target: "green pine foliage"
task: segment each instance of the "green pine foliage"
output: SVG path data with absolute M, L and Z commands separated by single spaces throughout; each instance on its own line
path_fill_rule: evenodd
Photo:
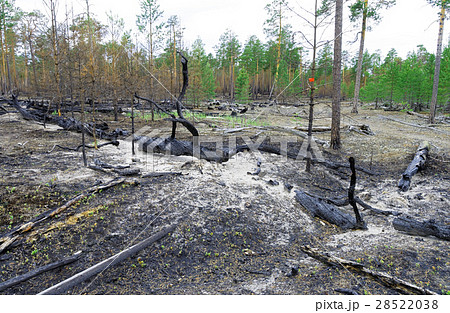
M 189 74 L 189 82 L 188 97 L 194 105 L 200 105 L 204 100 L 209 100 L 215 97 L 215 88 L 216 90 L 214 72 L 209 61 L 204 49 L 204 45 L 201 39 L 197 39 L 192 46 L 192 51 L 190 55 L 189 65 L 190 69 Z
M 204 62 L 202 65 L 201 71 L 202 73 L 201 86 L 201 90 L 202 100 L 210 100 L 214 98 L 215 96 L 215 92 L 216 86 L 214 72 L 212 67 L 211 66 L 209 61 Z
M 250 90 L 249 74 L 245 68 L 240 69 L 240 70 L 236 80 L 236 98 L 237 100 L 245 103 L 249 100 Z
M 392 105 L 403 105 L 404 109 L 417 111 L 421 111 L 427 108 L 431 97 L 433 80 L 435 56 L 427 51 L 423 46 L 418 46 L 417 51 L 410 52 L 405 60 L 401 60 L 394 48 L 389 52 L 382 63 L 374 66 L 367 74 L 366 82 L 361 91 L 361 99 L 366 102 L 373 102 L 377 104 Z M 438 98 L 438 103 L 449 106 L 450 98 L 450 46 L 447 46 L 443 51 Z M 343 93 L 348 89 L 344 88 Z

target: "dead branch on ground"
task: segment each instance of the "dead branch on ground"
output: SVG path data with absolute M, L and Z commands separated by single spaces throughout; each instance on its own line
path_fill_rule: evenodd
M 6 233 L 0 237 L 0 242 L 4 242 L 0 247 L 0 253 L 4 252 L 6 249 L 20 237 L 19 235 L 29 231 L 37 225 L 58 214 L 59 214 L 90 195 L 98 192 L 101 190 L 105 190 L 107 189 L 123 183 L 136 183 L 134 182 L 129 182 L 124 178 L 116 178 L 105 184 L 94 186 L 89 188 L 73 198 L 68 201 L 63 205 L 57 208 L 48 211 L 43 213 L 31 221 L 16 227 L 12 230 Z
M 59 148 L 65 150 L 78 152 L 83 146 L 84 145 L 80 145 L 75 148 L 66 147 L 59 145 L 54 145 L 51 150 L 50 150 L 46 153 L 52 153 L 55 148 Z M 105 143 L 99 144 L 98 143 L 97 148 L 100 148 L 109 145 L 119 146 L 120 142 L 116 140 Z M 95 149 L 95 146 L 85 145 L 85 147 L 91 149 Z
M 0 291 L 7 289 L 30 279 L 35 277 L 43 273 L 72 263 L 78 260 L 81 256 L 81 250 L 73 255 L 64 259 L 55 262 L 35 269 L 27 273 L 13 278 L 7 281 L 0 283 Z
M 153 243 L 161 239 L 170 233 L 174 231 L 177 225 L 175 224 L 162 230 L 150 237 L 144 240 L 97 264 L 43 291 L 38 294 L 41 295 L 55 295 L 64 293 L 73 287 L 94 276 L 115 265 L 132 256 L 138 252 L 144 249 Z
M 437 295 L 437 293 L 425 288 L 420 287 L 411 283 L 383 272 L 379 272 L 369 269 L 365 266 L 363 264 L 348 260 L 332 256 L 327 253 L 321 252 L 308 246 L 302 246 L 301 250 L 308 255 L 320 261 L 333 266 L 341 267 L 361 273 L 372 277 L 386 286 L 397 290 L 404 294 L 431 295 Z
M 450 135 L 450 132 L 436 128 L 428 126 L 415 124 L 402 121 L 398 119 L 381 115 L 379 115 L 379 118 L 388 120 L 392 121 L 409 126 L 418 128 L 431 130 L 449 135 Z

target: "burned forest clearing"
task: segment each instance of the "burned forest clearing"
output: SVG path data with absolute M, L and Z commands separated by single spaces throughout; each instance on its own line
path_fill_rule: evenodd
M 150 107 L 145 101 L 132 109 L 130 104 L 122 106 L 123 111 L 115 122 L 113 112 L 97 107 L 96 120 L 105 134 L 116 133 L 106 139 L 96 138 L 99 148 L 86 148 L 88 167 L 84 166 L 80 146 L 82 133 L 47 122 L 44 128 L 41 122 L 27 119 L 11 105 L 2 104 L 5 110 L 0 111 L 0 252 L 0 294 L 38 294 L 67 279 L 70 283 L 57 291 L 64 294 L 415 294 L 449 294 L 450 226 L 450 129 L 444 119 L 431 127 L 419 114 L 378 109 L 371 105 L 361 107 L 358 115 L 351 113 L 352 103 L 342 103 L 342 149 L 338 152 L 330 148 L 331 101 L 321 100 L 315 106 L 314 125 L 315 153 L 321 155 L 322 161 L 313 163 L 309 172 L 305 171 L 305 159 L 291 155 L 301 155 L 307 124 L 308 105 L 284 105 L 263 101 L 241 105 L 231 104 L 223 100 L 184 111 L 184 119 L 197 129 L 204 141 L 216 142 L 219 137 L 227 148 L 234 139 L 238 147 L 224 159 L 216 162 L 187 155 L 172 155 L 142 151 L 149 145 L 137 137 L 133 140 L 130 116 L 134 113 L 135 131 L 139 136 L 170 137 L 172 129 L 169 116 L 156 113 L 152 122 Z M 331 207 L 354 219 L 352 204 L 346 201 L 352 174 L 348 159 L 353 156 L 356 164 L 355 200 L 367 229 L 339 226 L 310 211 L 311 207 Z M 406 191 L 399 190 L 398 182 L 424 141 L 428 142 L 425 166 L 413 176 Z M 83 279 L 69 279 L 162 231 L 161 235 L 113 264 L 92 269 L 93 274 Z M 4 282 L 75 255 L 69 262 L 7 287 Z M 177 139 L 189 141 L 192 137 L 188 130 L 178 127 Z M 81 121 L 80 112 L 68 110 L 65 115 Z M 34 106 L 18 99 L 19 106 L 24 109 Z M 86 146 L 94 146 L 93 137 L 86 136 Z M 407 222 L 418 223 L 419 229 L 408 229 Z M 282 140 L 288 140 L 284 154 Z

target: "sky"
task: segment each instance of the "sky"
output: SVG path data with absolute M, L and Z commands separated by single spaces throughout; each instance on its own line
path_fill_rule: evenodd
M 264 7 L 273 0 L 159 0 L 158 3 L 164 12 L 163 21 L 173 15 L 177 15 L 184 29 L 184 43 L 189 48 L 198 37 L 202 39 L 207 53 L 214 53 L 220 37 L 228 29 L 234 30 L 243 46 L 251 35 L 255 35 L 262 40 L 266 39 L 263 29 L 263 25 L 267 17 Z M 379 50 L 383 58 L 391 48 L 395 48 L 401 58 L 406 58 L 408 52 L 415 50 L 420 43 L 430 52 L 435 53 L 437 44 L 438 20 L 439 9 L 431 6 L 424 0 L 397 0 L 397 5 L 381 12 L 383 18 L 380 23 L 370 25 L 372 30 L 367 33 L 365 47 L 371 54 Z M 126 23 L 126 29 L 136 29 L 136 15 L 140 14 L 139 0 L 89 0 L 90 10 L 101 21 L 106 22 L 106 12 L 111 11 L 124 19 Z M 345 33 L 343 45 L 343 49 L 349 51 L 351 55 L 356 55 L 359 48 L 359 41 L 355 41 L 358 30 L 347 18 L 349 1 L 345 1 L 344 26 Z M 82 12 L 86 6 L 86 0 L 58 0 L 60 8 L 58 18 L 63 19 L 66 3 L 69 9 L 73 6 L 75 12 Z M 310 16 L 303 9 L 313 10 L 314 0 L 289 0 L 294 10 L 306 17 Z M 16 0 L 15 4 L 27 12 L 37 8 L 46 13 L 42 0 Z M 308 34 L 310 29 L 297 17 L 291 14 L 288 22 L 293 25 L 293 30 L 299 29 Z M 444 28 L 444 46 L 450 41 L 450 20 L 446 20 L 446 24 Z M 331 40 L 333 32 L 332 24 L 325 32 L 322 39 Z

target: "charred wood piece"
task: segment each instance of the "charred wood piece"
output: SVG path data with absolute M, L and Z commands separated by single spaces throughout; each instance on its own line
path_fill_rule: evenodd
M 398 184 L 398 188 L 403 191 L 407 191 L 410 187 L 411 179 L 418 171 L 424 169 L 425 165 L 430 148 L 429 142 L 425 141 L 420 144 L 414 157 L 411 163 L 409 164 Z
M 404 294 L 427 295 L 437 295 L 437 293 L 425 288 L 416 285 L 399 278 L 393 276 L 387 273 L 372 270 L 360 263 L 344 259 L 330 255 L 329 254 L 307 246 L 302 246 L 301 250 L 309 256 L 327 264 L 341 268 L 341 267 L 360 273 L 364 274 L 373 278 L 390 288 L 395 289 Z
M 352 206 L 355 214 L 356 220 L 356 224 L 357 228 L 362 229 L 367 229 L 367 225 L 366 224 L 363 220 L 358 210 L 354 195 L 356 184 L 356 176 L 355 161 L 353 157 L 350 157 L 349 160 L 351 172 L 352 171 L 350 184 L 348 192 L 348 197 L 350 205 Z
M 339 210 L 336 206 L 327 203 L 317 198 L 312 197 L 308 195 L 303 191 L 295 190 L 295 196 L 296 200 L 308 211 L 315 217 L 318 217 L 345 230 L 358 228 L 358 226 L 355 218 L 352 216 Z
M 255 168 L 254 172 L 247 172 L 248 175 L 256 176 L 260 174 L 261 172 L 261 166 L 262 162 L 260 158 L 258 158 L 256 170 Z
M 182 174 L 182 172 L 151 172 L 153 173 L 149 173 L 142 175 L 142 178 L 153 178 L 157 177 L 172 176 L 181 176 Z
M 41 274 L 52 270 L 72 263 L 78 260 L 81 256 L 81 251 L 71 256 L 64 259 L 35 269 L 25 274 L 16 277 L 4 282 L 0 283 L 0 291 L 2 291 L 9 288 L 28 280 Z
M 65 293 L 73 287 L 88 279 L 115 265 L 130 257 L 171 233 L 175 230 L 176 224 L 164 229 L 144 240 L 97 264 L 43 291 L 38 294 L 41 295 L 55 295 Z
M 407 216 L 404 216 L 393 219 L 393 226 L 396 230 L 404 232 L 410 235 L 423 236 L 433 236 L 445 240 L 450 241 L 450 225 L 441 225 L 437 224 L 435 220 L 431 219 L 431 220 L 421 222 L 416 220 L 411 217 Z
M 10 231 L 0 235 L 0 254 L 5 251 L 9 247 L 20 237 L 20 235 L 31 230 L 37 225 L 59 214 L 64 211 L 68 210 L 69 208 L 90 195 L 98 192 L 101 190 L 105 190 L 113 187 L 120 184 L 128 182 L 123 178 L 116 178 L 106 183 L 94 186 L 84 191 L 80 194 L 74 197 L 61 206 L 47 211 L 36 217 L 29 222 L 28 222 L 16 227 Z

